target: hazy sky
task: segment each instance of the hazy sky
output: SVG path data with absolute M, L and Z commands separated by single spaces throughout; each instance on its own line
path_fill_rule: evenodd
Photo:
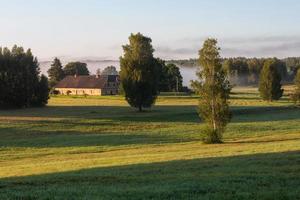
M 154 47 L 156 51 L 156 55 L 165 58 L 185 58 L 196 57 L 204 39 L 208 37 L 215 37 L 219 39 L 219 44 L 222 49 L 222 56 L 276 56 L 280 57 L 291 56 L 300 56 L 300 0 L 294 0 L 157 0 L 0 0 L 1 13 L 0 22 L 0 46 L 11 46 L 15 44 L 29 48 L 42 60 L 55 56 L 76 57 L 94 57 L 106 59 L 117 59 L 122 53 L 121 45 L 126 43 L 130 33 L 140 32 L 152 38 Z

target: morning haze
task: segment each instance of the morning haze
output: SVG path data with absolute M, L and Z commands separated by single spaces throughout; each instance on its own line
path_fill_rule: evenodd
M 233 199 L 252 200 L 256 199 L 289 200 L 300 199 L 300 25 L 300 2 L 296 0 L 254 0 L 250 1 L 232 0 L 87 0 L 83 1 L 65 0 L 12 0 L 8 1 L 0 0 L 1 12 L 0 27 L 0 199 L 159 199 L 203 199 L 218 200 Z

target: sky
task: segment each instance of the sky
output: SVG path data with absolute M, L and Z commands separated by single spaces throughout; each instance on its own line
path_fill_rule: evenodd
M 226 57 L 246 56 L 251 57 L 276 57 L 300 56 L 300 0 L 180 0 L 8 0 L 0 0 L 1 15 L 0 20 L 0 47 L 11 47 L 15 44 L 32 49 L 33 53 L 41 60 L 46 60 L 57 56 L 63 58 L 116 59 L 122 55 L 122 45 L 127 44 L 129 35 L 139 32 L 151 38 L 155 50 L 155 55 L 164 59 L 181 59 L 196 58 L 204 40 L 209 37 L 217 38 L 221 49 L 221 56 Z

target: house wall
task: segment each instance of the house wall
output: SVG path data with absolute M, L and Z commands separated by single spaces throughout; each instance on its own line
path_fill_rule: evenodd
M 101 93 L 101 89 L 85 88 L 55 88 L 55 90 L 59 91 L 59 93 L 64 95 L 68 95 L 68 91 L 69 93 L 69 95 L 83 95 L 87 94 L 85 95 L 97 96 L 101 96 L 102 92 Z
M 102 90 L 102 95 L 117 95 L 119 92 L 119 83 L 113 82 L 108 82 Z

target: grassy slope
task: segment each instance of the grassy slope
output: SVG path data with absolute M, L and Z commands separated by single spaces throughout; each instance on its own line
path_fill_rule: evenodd
M 206 145 L 201 143 L 203 125 L 199 121 L 196 111 L 197 97 L 175 97 L 165 96 L 158 99 L 157 105 L 150 112 L 138 113 L 132 109 L 119 97 L 96 97 L 82 98 L 56 97 L 51 99 L 48 107 L 43 109 L 37 108 L 21 110 L 0 111 L 0 199 L 11 198 L 38 199 L 65 199 L 64 197 L 89 199 L 94 198 L 127 198 L 131 199 L 152 198 L 197 198 L 201 197 L 209 199 L 296 199 L 300 197 L 300 111 L 291 106 L 286 97 L 279 102 L 265 103 L 259 99 L 255 89 L 236 89 L 231 101 L 234 117 L 225 135 L 225 145 Z

